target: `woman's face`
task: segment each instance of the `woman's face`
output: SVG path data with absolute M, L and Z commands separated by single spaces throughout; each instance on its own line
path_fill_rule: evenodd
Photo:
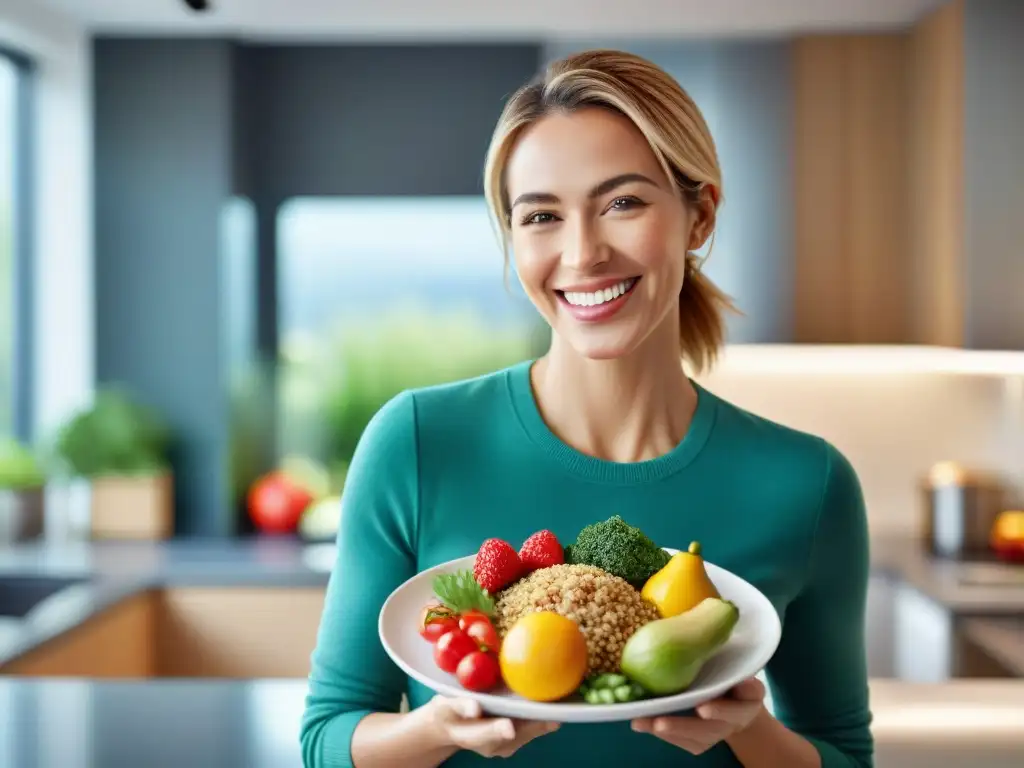
M 654 330 L 670 322 L 672 338 L 678 337 L 678 300 L 684 277 L 686 251 L 704 243 L 707 217 L 685 205 L 671 187 L 645 138 L 629 120 L 609 110 L 590 108 L 570 114 L 549 115 L 526 129 L 520 136 L 509 160 L 506 177 L 511 208 L 511 239 L 518 276 L 527 294 L 557 335 L 580 354 L 597 360 L 624 356 L 639 347 Z

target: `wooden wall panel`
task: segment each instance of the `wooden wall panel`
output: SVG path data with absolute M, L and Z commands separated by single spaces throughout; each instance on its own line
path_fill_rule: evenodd
M 794 46 L 794 213 L 795 280 L 794 291 L 794 331 L 796 342 L 815 342 L 837 339 L 845 335 L 847 310 L 845 265 L 848 261 L 847 219 L 844 213 L 848 203 L 847 166 L 844 150 L 847 127 L 844 108 L 845 48 L 842 40 L 832 35 L 799 40 Z
M 923 343 L 958 346 L 964 343 L 964 167 L 964 79 L 963 0 L 953 0 L 925 17 L 912 31 L 910 41 L 910 156 L 909 185 L 911 202 L 909 240 L 913 279 L 912 307 L 913 337 Z
M 898 343 L 907 341 L 910 330 L 908 237 L 908 138 L 907 131 L 908 109 L 907 43 L 902 34 L 853 38 L 847 45 L 846 99 L 848 130 L 846 147 L 849 187 L 849 204 L 847 209 L 848 315 L 850 341 L 862 343 Z
M 907 161 L 908 123 L 907 36 L 902 34 L 824 35 L 798 39 L 794 45 L 794 123 L 795 335 L 798 342 L 841 343 L 891 343 L 905 341 L 909 333 L 908 280 Z

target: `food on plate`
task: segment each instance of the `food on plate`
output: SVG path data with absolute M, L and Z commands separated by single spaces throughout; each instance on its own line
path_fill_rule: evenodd
M 565 562 L 564 552 L 561 544 L 555 535 L 549 530 L 541 530 L 528 537 L 521 547 L 518 554 L 523 567 L 524 572 L 531 572 L 539 569 L 561 564 Z
M 686 690 L 693 682 L 706 662 L 721 650 L 731 635 L 739 617 L 739 611 L 732 602 L 718 598 L 706 598 L 697 606 L 684 613 L 648 623 L 631 636 L 622 651 L 621 664 L 622 672 L 649 692 L 658 695 L 672 695 Z
M 496 621 L 499 632 L 505 635 L 522 618 L 535 611 L 549 611 L 567 618 L 578 624 L 586 640 L 589 672 L 618 672 L 621 651 L 627 639 L 641 626 L 660 617 L 655 606 L 643 600 L 639 592 L 623 579 L 594 566 L 563 564 L 535 571 L 498 594 L 496 604 Z
M 468 570 L 463 570 L 458 572 L 440 574 L 435 577 L 432 584 L 434 593 L 442 602 L 446 606 L 460 616 L 472 611 L 493 617 L 495 609 L 495 604 L 493 599 L 476 580 L 472 572 Z
M 500 667 L 503 679 L 510 689 L 524 698 L 536 701 L 557 701 L 575 692 L 586 675 L 588 666 L 588 649 L 586 639 L 578 624 L 570 618 L 548 611 L 526 613 L 515 622 L 504 637 L 499 657 Z
M 484 617 L 470 622 L 463 631 L 471 638 L 473 639 L 482 650 L 491 651 L 500 651 L 501 643 L 500 635 L 488 618 Z
M 461 685 L 468 690 L 483 692 L 491 690 L 501 682 L 501 673 L 499 660 L 495 653 L 489 651 L 475 650 L 466 655 L 459 661 L 455 674 Z
M 624 703 L 645 698 L 648 694 L 639 684 L 630 680 L 625 675 L 610 673 L 603 673 L 588 678 L 581 684 L 579 692 L 587 703 L 594 704 L 605 704 Z
M 479 649 L 475 640 L 460 629 L 452 629 L 440 637 L 434 645 L 434 660 L 439 668 L 450 673 L 455 673 L 459 664 L 465 656 Z
M 473 570 L 473 575 L 481 587 L 488 592 L 493 594 L 512 583 L 522 575 L 523 569 L 518 552 L 506 541 L 496 538 L 489 538 L 483 542 L 476 555 Z
M 419 632 L 423 638 L 433 643 L 450 630 L 459 628 L 460 620 L 457 614 L 445 605 L 438 603 L 430 603 L 421 610 L 419 625 Z
M 687 550 L 670 557 L 643 533 L 617 515 L 581 529 L 574 543 L 564 547 L 552 531 L 544 529 L 531 534 L 517 550 L 508 541 L 495 537 L 484 539 L 469 569 L 435 575 L 432 584 L 436 600 L 423 607 L 418 616 L 418 633 L 433 645 L 434 663 L 468 691 L 485 692 L 503 686 L 527 700 L 550 702 L 574 697 L 592 705 L 614 705 L 683 691 L 691 685 L 705 664 L 726 644 L 738 620 L 738 608 L 721 596 L 707 572 L 699 542 L 692 542 Z
M 706 571 L 699 542 L 693 541 L 687 551 L 676 553 L 663 568 L 649 578 L 641 591 L 642 597 L 656 606 L 662 619 L 684 613 L 697 605 L 708 597 L 721 597 Z
M 638 528 L 628 524 L 617 514 L 606 520 L 586 526 L 578 533 L 576 541 L 569 546 L 569 554 L 565 562 L 574 564 L 595 566 L 623 579 L 638 588 L 669 562 L 669 555 Z

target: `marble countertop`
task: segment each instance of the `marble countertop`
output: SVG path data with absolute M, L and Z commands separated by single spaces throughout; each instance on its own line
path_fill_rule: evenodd
M 301 680 L 249 681 L 195 681 L 191 680 L 107 681 L 0 679 L 0 764 L 22 768 L 119 768 L 144 765 L 148 768 L 301 768 L 298 735 L 306 684 Z M 1024 729 L 1019 728 L 1024 708 L 1024 681 L 957 681 L 936 685 L 918 685 L 889 680 L 873 680 L 872 693 L 878 768 L 1012 768 L 1019 768 L 1024 751 Z

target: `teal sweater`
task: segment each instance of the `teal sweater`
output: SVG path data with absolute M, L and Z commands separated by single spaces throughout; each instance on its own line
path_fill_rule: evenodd
M 827 442 L 750 414 L 698 386 L 699 401 L 686 437 L 673 451 L 654 460 L 619 464 L 587 456 L 562 443 L 544 423 L 531 392 L 528 362 L 480 378 L 402 393 L 379 410 L 363 435 L 346 477 L 337 553 L 312 664 L 300 739 L 306 768 L 351 767 L 350 742 L 359 720 L 371 711 L 397 712 L 404 692 L 413 708 L 424 704 L 433 693 L 410 680 L 389 659 L 378 640 L 377 616 L 388 593 L 419 571 L 475 552 L 482 540 L 495 535 L 517 544 L 538 529 L 549 528 L 564 542 L 589 524 L 619 513 L 665 547 L 700 540 L 706 559 L 743 577 L 769 597 L 783 621 L 782 643 L 766 669 L 775 716 L 818 747 L 824 768 L 869 768 L 874 763 L 863 629 L 869 563 L 866 518 L 859 482 L 848 460 Z M 559 766 L 741 766 L 724 743 L 698 757 L 617 723 L 597 725 L 568 725 L 527 745 L 505 764 L 545 768 Z M 480 766 L 484 758 L 460 751 L 446 765 Z

